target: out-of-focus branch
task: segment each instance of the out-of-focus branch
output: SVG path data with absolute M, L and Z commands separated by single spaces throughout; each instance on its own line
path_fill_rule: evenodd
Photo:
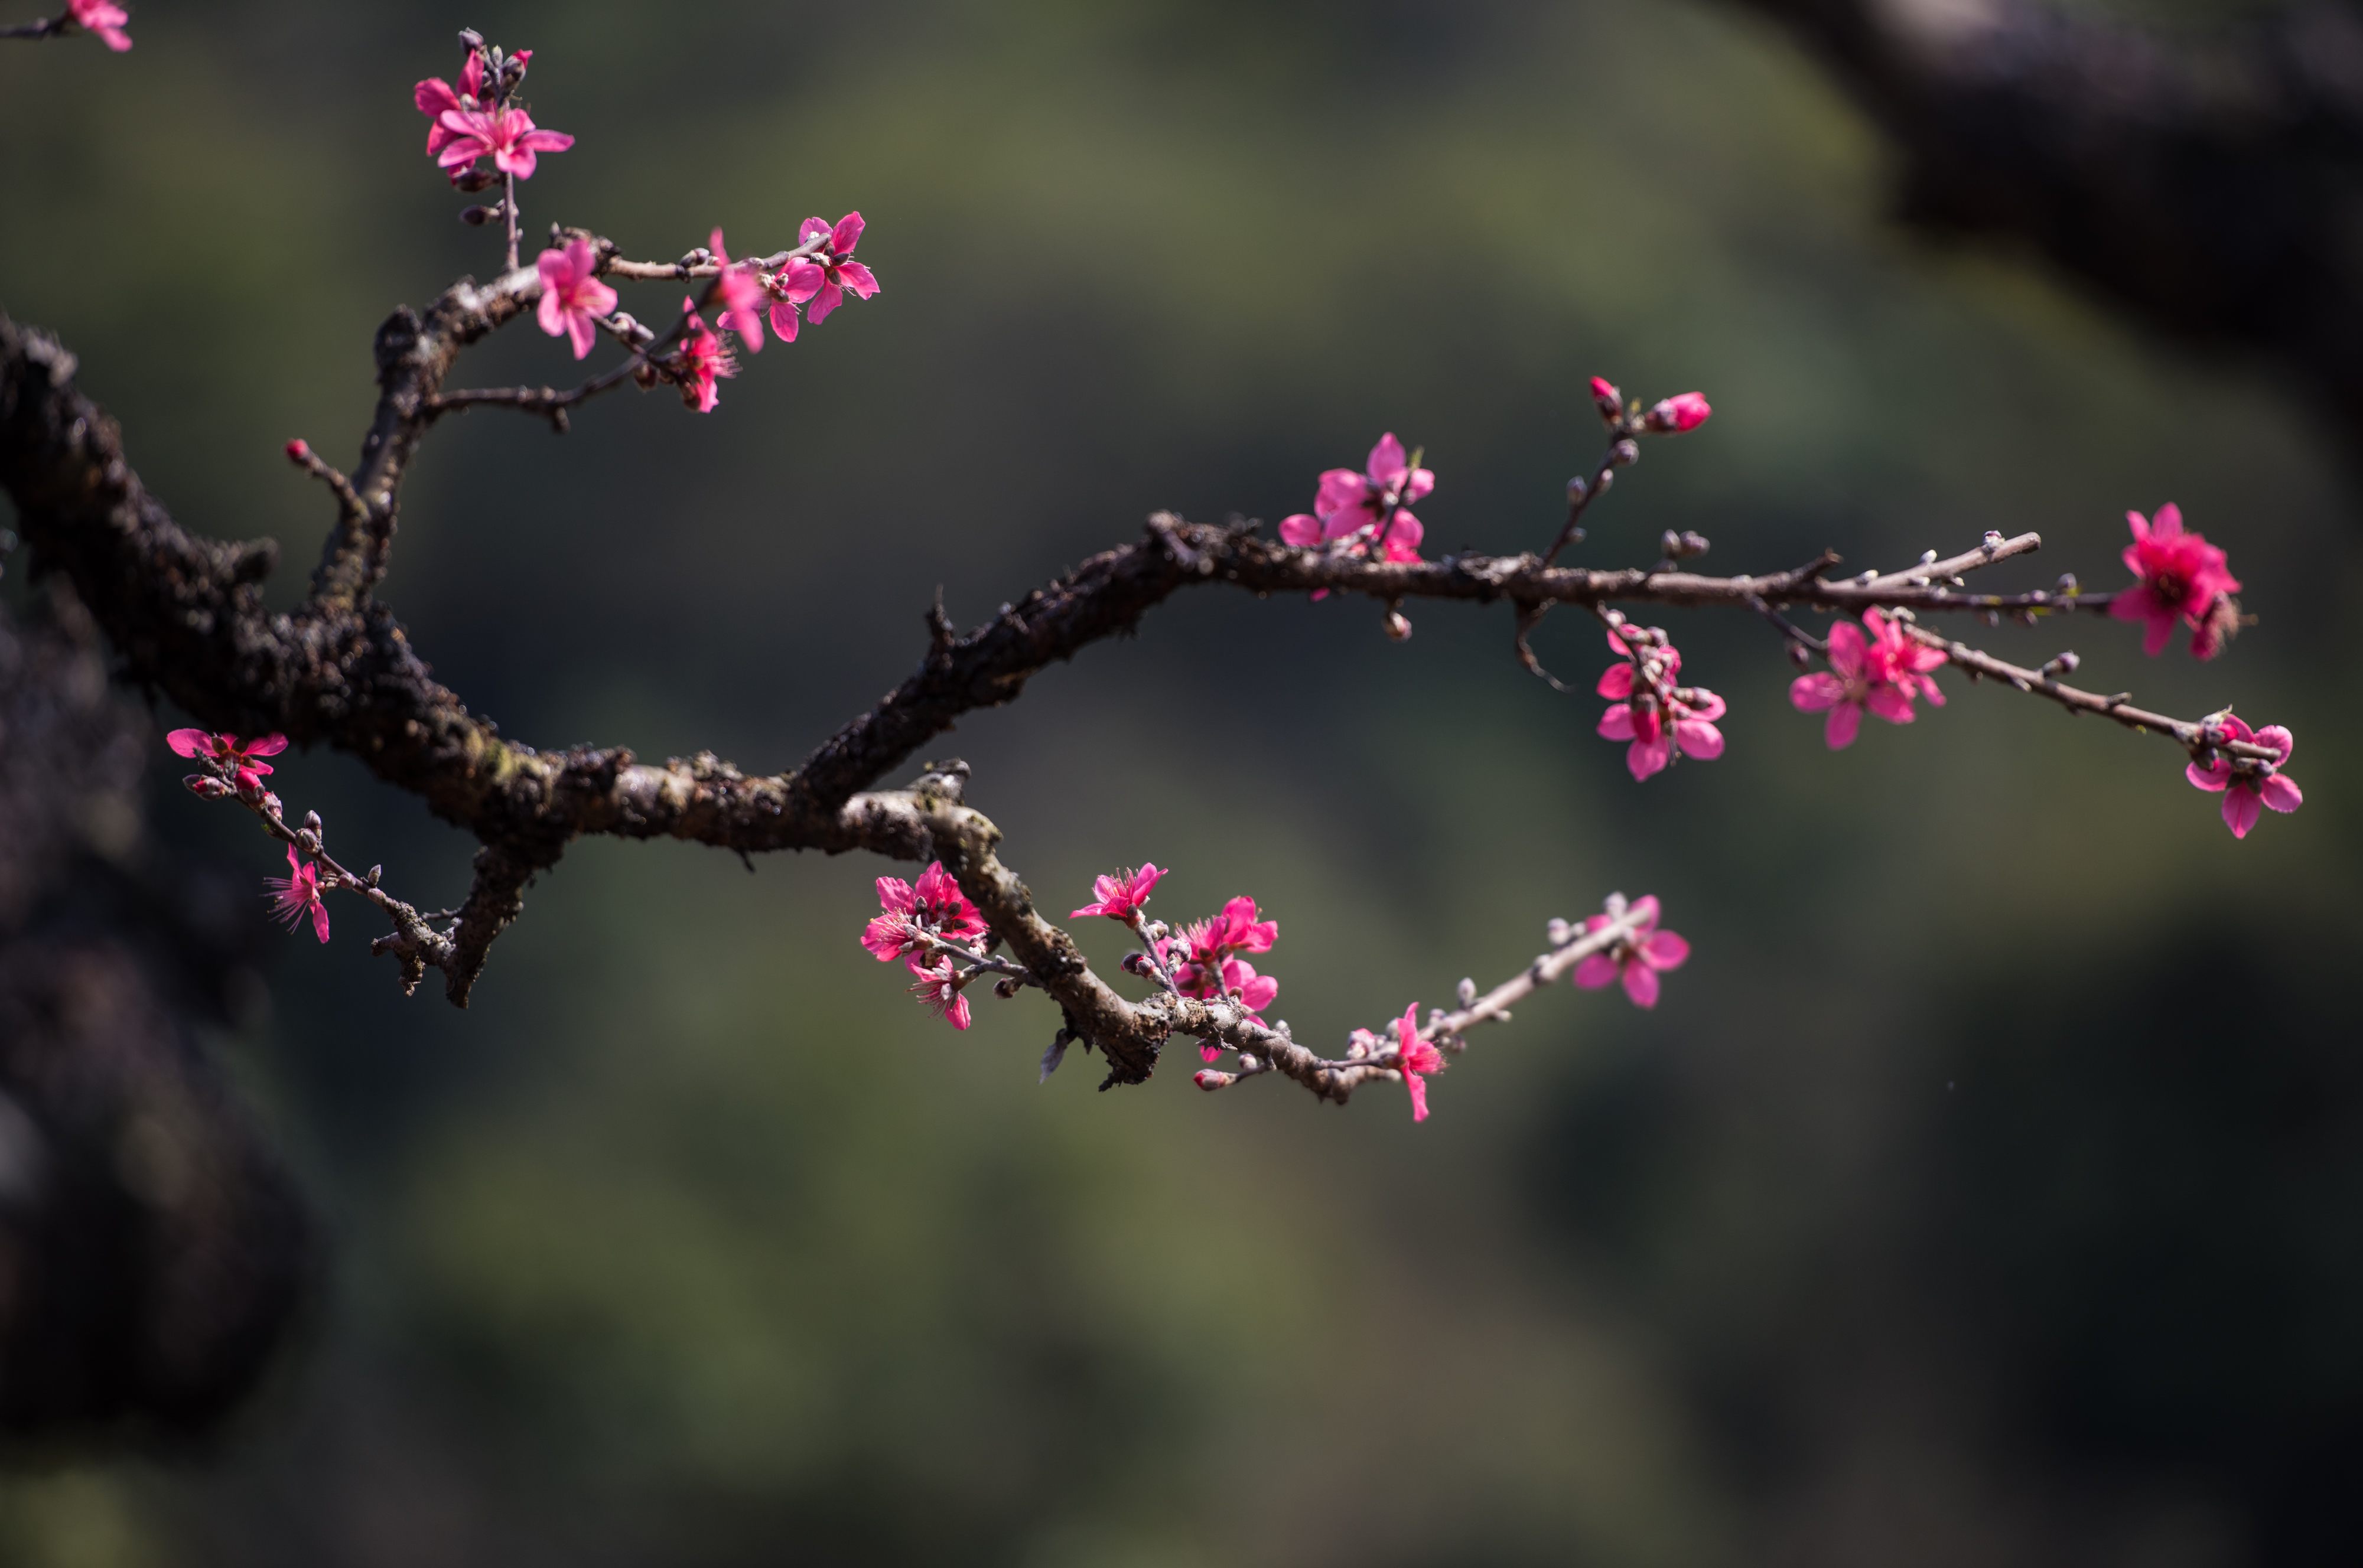
M 2014 0 L 1740 0 L 1779 22 L 1814 51 L 1893 140 L 1903 156 L 1900 215 L 1929 231 L 2001 236 L 2029 242 L 2051 263 L 2106 293 L 2147 324 L 2183 337 L 2258 349 L 2330 404 L 2350 433 L 2363 430 L 2363 258 L 2351 241 L 2363 210 L 2363 21 L 2349 6 L 2319 2 L 2277 8 L 2200 46 L 2181 47 L 2093 10 Z

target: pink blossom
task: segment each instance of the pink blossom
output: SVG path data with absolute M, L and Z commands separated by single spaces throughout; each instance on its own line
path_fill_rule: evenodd
M 754 264 L 734 264 L 727 252 L 722 227 L 713 229 L 709 246 L 721 270 L 715 282 L 725 306 L 719 325 L 737 332 L 749 352 L 759 352 L 763 346 L 762 323 L 769 295 Z M 783 341 L 793 341 L 795 335 L 793 311 L 789 312 L 789 329 L 780 334 Z
M 915 967 L 913 972 L 920 977 L 908 988 L 914 996 L 957 1029 L 964 1031 L 971 1026 L 971 1014 L 958 975 L 950 957 L 945 956 L 937 967 L 925 968 Z
M 964 943 L 985 933 L 983 918 L 938 861 L 932 863 L 918 878 L 916 886 L 888 876 L 875 879 L 882 912 L 869 922 L 860 941 L 882 963 L 901 957 L 915 974 L 922 973 L 934 962 L 929 935 Z
M 579 237 L 570 240 L 563 249 L 546 249 L 536 259 L 543 288 L 537 313 L 539 325 L 548 335 L 569 337 L 577 360 L 586 358 L 595 342 L 595 321 L 616 309 L 616 291 L 598 279 L 596 249 L 586 240 Z
M 1696 428 L 1710 417 L 1712 409 L 1701 392 L 1690 392 L 1662 400 L 1647 412 L 1643 419 L 1643 428 L 1653 433 L 1684 433 Z
M 439 78 L 422 80 L 414 88 L 414 102 L 418 110 L 430 118 L 430 129 L 426 152 L 434 158 L 458 134 L 443 125 L 441 117 L 447 111 L 463 112 L 480 107 L 484 77 L 484 67 L 482 54 L 471 50 L 464 62 L 460 87 L 456 91 L 449 82 Z
M 1167 873 L 1147 862 L 1137 871 L 1127 868 L 1115 876 L 1101 875 L 1094 879 L 1094 902 L 1071 911 L 1071 918 L 1104 916 L 1136 924 L 1138 911 L 1148 900 L 1156 882 Z
M 1420 1039 L 1417 1021 L 1417 1003 L 1409 1005 L 1398 1026 L 1398 1052 L 1393 1066 L 1401 1072 L 1411 1099 L 1414 1122 L 1424 1121 L 1429 1115 L 1425 1077 L 1444 1068 L 1444 1056 L 1435 1045 Z
M 2266 807 L 2283 813 L 2292 812 L 2303 802 L 2300 787 L 2278 770 L 2294 751 L 2293 734 L 2284 726 L 2271 725 L 2252 732 L 2244 722 L 2227 711 L 2210 721 L 2208 731 L 2224 742 L 2255 744 L 2279 753 L 2269 766 L 2244 759 L 2238 765 L 2218 751 L 2204 767 L 2196 760 L 2186 766 L 2186 778 L 2196 789 L 2224 794 L 2222 816 L 2235 838 L 2245 838 Z
M 2194 630 L 2191 651 L 2202 660 L 2213 657 L 2236 624 L 2236 613 L 2220 613 L 2219 606 L 2242 585 L 2228 573 L 2225 551 L 2207 544 L 2201 533 L 2184 531 L 2179 505 L 2169 503 L 2159 508 L 2152 524 L 2135 512 L 2126 513 L 2134 541 L 2123 553 L 2123 560 L 2138 580 L 2133 588 L 2120 591 L 2110 604 L 2111 616 L 2124 621 L 2146 621 L 2145 652 L 2157 657 L 2171 639 L 2178 618 Z
M 866 226 L 859 211 L 848 213 L 833 226 L 819 217 L 810 217 L 800 226 L 799 246 L 823 242 L 810 259 L 798 259 L 783 268 L 777 282 L 791 301 L 810 300 L 806 314 L 811 323 L 817 325 L 841 304 L 847 289 L 864 300 L 879 293 L 880 285 L 867 265 L 849 259 Z M 774 308 L 775 328 L 779 312 Z
M 1595 732 L 1604 738 L 1627 742 L 1626 765 L 1636 781 L 1641 781 L 1670 766 L 1675 750 L 1698 760 L 1714 760 L 1722 755 L 1725 741 L 1713 722 L 1727 712 L 1724 699 L 1705 689 L 1679 687 L 1673 683 L 1682 662 L 1678 649 L 1636 628 L 1619 627 L 1608 633 L 1609 646 L 1620 655 L 1631 648 L 1632 656 L 1610 666 L 1595 687 L 1599 695 L 1612 699 Z
M 673 369 L 678 378 L 683 403 L 702 413 L 710 413 L 718 403 L 717 379 L 737 376 L 738 367 L 727 346 L 696 314 L 695 301 L 685 296 L 682 308 L 692 318 L 682 347 L 675 356 Z
M 1654 1008 L 1659 997 L 1659 973 L 1679 967 L 1690 955 L 1689 943 L 1674 933 L 1656 929 L 1660 911 L 1658 899 L 1646 895 L 1631 907 L 1637 918 L 1630 935 L 1609 949 L 1589 955 L 1578 965 L 1573 977 L 1574 984 L 1586 989 L 1602 988 L 1620 977 L 1630 999 L 1640 1008 Z M 1603 913 L 1591 917 L 1584 924 L 1587 933 L 1610 926 L 1617 917 Z
M 1925 696 L 1932 705 L 1944 706 L 1945 699 L 1928 672 L 1947 662 L 1942 651 L 1915 642 L 1905 635 L 1901 623 L 1888 619 L 1876 608 L 1866 611 L 1861 620 L 1872 634 L 1868 641 L 1851 622 L 1833 625 L 1826 653 L 1831 670 L 1800 676 L 1791 684 L 1792 705 L 1803 712 L 1828 712 L 1825 737 L 1830 749 L 1844 749 L 1855 741 L 1865 708 L 1893 723 L 1913 723 L 1916 715 L 1912 704 L 1915 696 Z
M 272 889 L 272 914 L 292 929 L 308 911 L 318 943 L 327 944 L 330 934 L 330 921 L 321 899 L 316 866 L 300 862 L 295 846 L 290 844 L 287 852 L 291 873 L 287 878 L 266 878 L 266 885 Z
M 261 777 L 272 774 L 275 769 L 257 759 L 282 754 L 289 744 L 284 734 L 272 734 L 244 742 L 229 733 L 213 734 L 191 728 L 171 731 L 166 737 L 170 749 L 185 757 L 207 756 L 232 772 L 240 789 L 259 789 Z
M 1261 1022 L 1260 1013 L 1277 997 L 1278 979 L 1259 973 L 1236 954 L 1267 952 L 1277 939 L 1277 922 L 1259 920 L 1255 900 L 1242 895 L 1228 901 L 1217 916 L 1188 925 L 1175 936 L 1157 940 L 1159 960 L 1170 965 L 1173 983 L 1182 995 L 1206 1000 L 1226 996 L 1240 1002 L 1245 1011 Z M 1206 1060 L 1214 1060 L 1217 1048 L 1201 1046 Z
M 490 155 L 497 171 L 521 180 L 530 178 L 536 171 L 538 153 L 570 149 L 575 140 L 571 135 L 536 127 L 528 112 L 521 108 L 472 109 L 453 106 L 440 111 L 438 124 L 452 134 L 437 156 L 440 166 L 452 171 Z M 422 83 L 418 93 L 423 99 L 430 83 Z
M 69 0 L 72 19 L 78 26 L 97 37 L 114 52 L 128 51 L 134 43 L 124 28 L 129 19 L 128 12 L 109 0 Z

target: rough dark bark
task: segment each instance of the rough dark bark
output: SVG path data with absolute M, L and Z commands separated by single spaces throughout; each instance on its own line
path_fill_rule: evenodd
M 236 888 L 176 868 L 143 842 L 139 786 L 155 736 L 145 718 L 109 693 L 95 627 L 62 583 L 31 624 L 0 613 L 0 1441 L 46 1445 L 89 1437 L 195 1438 L 216 1426 L 257 1383 L 285 1340 L 316 1271 L 314 1229 L 287 1174 L 239 1110 L 195 1030 L 225 1021 L 227 991 L 251 979 L 260 905 L 242 878 Z

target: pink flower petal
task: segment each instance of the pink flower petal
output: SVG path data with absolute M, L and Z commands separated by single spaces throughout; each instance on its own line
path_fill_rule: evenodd
M 1621 702 L 1631 696 L 1635 677 L 1634 667 L 1629 663 L 1618 663 L 1609 668 L 1601 678 L 1595 689 L 1599 696 Z
M 1725 747 L 1725 740 L 1719 729 L 1712 723 L 1694 718 L 1677 719 L 1674 727 L 1674 736 L 1683 754 L 1698 760 L 1714 760 L 1721 756 Z
M 2225 791 L 2222 810 L 2224 820 L 2236 838 L 2244 838 L 2260 816 L 2261 802 L 2257 790 L 2247 788 L 2235 788 Z
M 1670 738 L 1662 732 L 1652 740 L 1636 739 L 1627 747 L 1626 759 L 1628 769 L 1636 782 L 1644 780 L 1665 768 L 1670 761 L 1672 751 Z
M 2182 516 L 2178 504 L 2169 502 L 2161 506 L 2155 514 L 2149 533 L 2152 541 L 2170 539 L 2183 532 Z
M 2252 738 L 2257 745 L 2274 749 L 2278 754 L 2278 760 L 2286 763 L 2293 754 L 2294 745 L 2293 734 L 2287 727 L 2276 724 L 2264 726 L 2256 731 Z
M 2231 777 L 2231 769 L 2228 764 L 2219 758 L 2211 767 L 2203 768 L 2195 761 L 2186 765 L 2186 778 L 2194 788 L 2210 792 L 2221 792 L 2225 789 Z
M 1622 965 L 1622 977 L 1625 990 L 1636 1006 L 1652 1010 L 1659 1000 L 1660 988 L 1657 971 L 1636 958 Z
M 2302 794 L 2294 781 L 2282 775 L 2277 774 L 2263 778 L 2258 786 L 2262 804 L 2277 812 L 2285 813 L 2294 812 L 2302 802 Z
M 774 301 L 769 307 L 769 320 L 772 332 L 783 342 L 793 342 L 797 335 L 799 318 L 793 305 L 784 301 Z
M 199 729 L 183 728 L 171 731 L 166 737 L 168 745 L 174 753 L 185 758 L 194 758 L 203 755 L 213 755 L 208 733 Z
M 874 275 L 867 266 L 857 261 L 845 261 L 837 270 L 845 287 L 849 288 L 858 296 L 864 299 L 871 298 L 880 292 L 880 286 Z
M 1830 750 L 1846 749 L 1857 739 L 1862 710 L 1859 704 L 1848 701 L 1831 708 L 1825 725 L 1825 742 Z
M 1850 682 L 1863 672 L 1867 660 L 1867 646 L 1861 633 L 1853 624 L 1842 622 L 1833 626 L 1828 640 L 1827 658 L 1832 668 L 1842 680 Z
M 1836 676 L 1825 672 L 1814 672 L 1794 678 L 1790 688 L 1790 697 L 1793 707 L 1803 712 L 1822 712 L 1839 702 L 1845 695 L 1847 685 Z
M 1368 478 L 1382 485 L 1389 483 L 1407 468 L 1407 452 L 1392 431 L 1384 434 L 1370 451 L 1366 467 Z
M 1872 687 L 1866 696 L 1865 704 L 1872 712 L 1891 723 L 1901 724 L 1914 722 L 1915 716 L 1909 695 L 1894 685 L 1882 682 Z
M 1636 738 L 1632 710 L 1629 702 L 1618 702 L 1607 709 L 1595 731 L 1602 737 L 1615 741 L 1630 741 Z
M 1308 513 L 1296 513 L 1284 518 L 1279 525 L 1279 533 L 1283 543 L 1297 547 L 1312 547 L 1322 542 L 1322 526 L 1319 519 Z
M 849 255 L 856 249 L 865 227 L 865 221 L 859 210 L 847 213 L 831 230 L 830 248 L 833 253 L 839 256 Z
M 1578 964 L 1573 976 L 1573 984 L 1586 990 L 1603 988 L 1619 977 L 1619 966 L 1607 953 L 1590 954 Z
M 1690 957 L 1690 945 L 1684 938 L 1670 931 L 1661 931 L 1652 933 L 1638 949 L 1642 961 L 1651 967 L 1662 971 L 1677 968 Z

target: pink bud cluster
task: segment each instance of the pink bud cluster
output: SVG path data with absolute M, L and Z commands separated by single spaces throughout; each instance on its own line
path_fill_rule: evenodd
M 1914 698 L 1924 695 L 1932 705 L 1942 706 L 1946 701 L 1929 672 L 1947 662 L 1944 652 L 1910 640 L 1901 624 L 1874 608 L 1864 612 L 1861 624 L 1870 632 L 1869 639 L 1849 622 L 1833 626 L 1826 653 L 1831 670 L 1803 675 L 1792 682 L 1791 701 L 1800 712 L 1827 712 L 1825 736 L 1830 749 L 1844 749 L 1855 741 L 1865 710 L 1896 724 L 1914 721 Z
M 2180 621 L 2192 630 L 2191 651 L 2200 659 L 2212 659 L 2236 631 L 2239 622 L 2238 603 L 2231 597 L 2242 585 L 2229 574 L 2225 551 L 2206 543 L 2202 535 L 2184 531 L 2180 507 L 2170 502 L 2159 508 L 2153 523 L 2136 512 L 2126 513 L 2134 542 L 2123 551 L 2123 560 L 2137 580 L 2134 588 L 2119 592 L 2110 605 L 2110 614 L 2118 620 L 2146 622 L 2145 652 L 2153 657 L 2162 652 Z
M 978 971 L 960 972 L 946 944 L 966 945 L 985 933 L 985 921 L 938 861 L 929 865 L 914 884 L 886 876 L 875 880 L 882 911 L 869 922 L 860 941 L 881 963 L 901 959 L 917 980 L 910 988 L 915 996 L 958 1029 L 966 1030 L 972 1021 L 964 988 Z
M 1670 766 L 1676 752 L 1701 760 L 1714 760 L 1724 753 L 1724 736 L 1713 722 L 1727 711 L 1724 700 L 1709 690 L 1677 685 L 1682 657 L 1661 628 L 1644 628 L 1621 622 L 1609 629 L 1608 645 L 1622 659 L 1605 671 L 1595 687 L 1598 695 L 1613 700 L 1596 729 L 1602 737 L 1629 743 L 1625 761 L 1635 780 L 1643 780 Z
M 1598 414 L 1614 433 L 1681 434 L 1696 429 L 1712 415 L 1712 407 L 1701 392 L 1690 392 L 1662 399 L 1644 413 L 1626 408 L 1620 388 L 1603 377 L 1594 376 L 1590 380 L 1590 390 Z

